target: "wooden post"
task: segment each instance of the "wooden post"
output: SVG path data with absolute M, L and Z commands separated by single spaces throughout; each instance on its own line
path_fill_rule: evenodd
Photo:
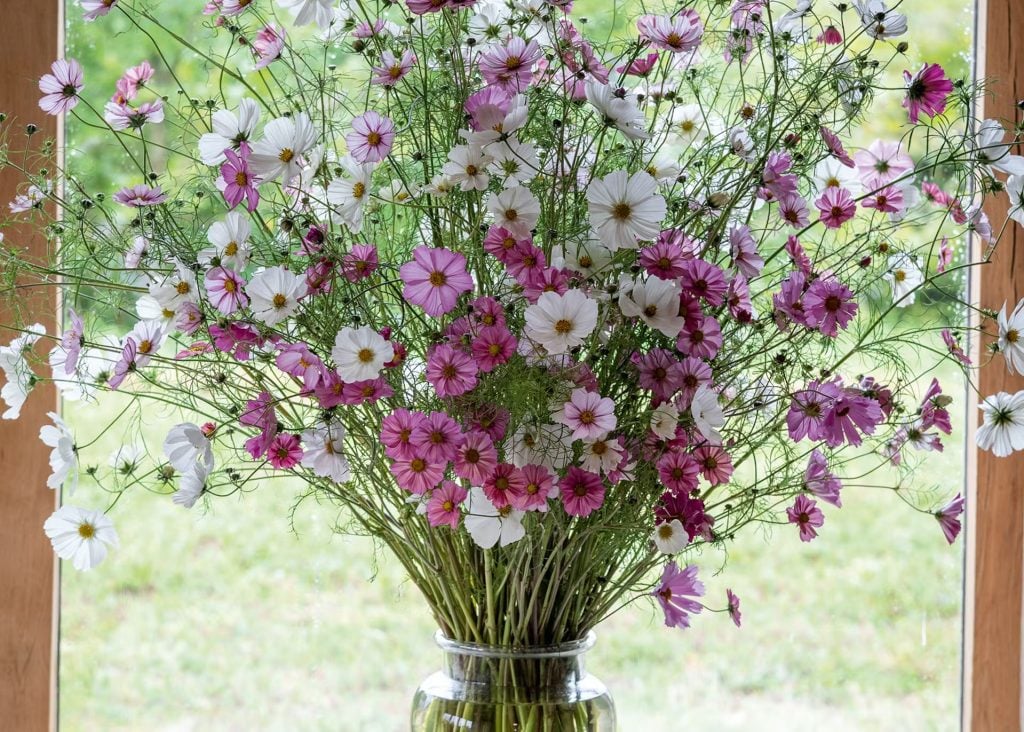
M 38 429 L 49 421 L 45 413 L 57 409 L 57 396 L 52 384 L 41 384 L 31 393 L 18 421 L 0 420 L 0 536 L 4 544 L 0 560 L 0 728 L 20 732 L 44 731 L 56 728 L 57 620 L 58 601 L 57 562 L 41 525 L 56 507 L 57 494 L 46 487 L 49 449 L 38 440 Z M 62 51 L 63 0 L 39 0 L 35 2 L 5 3 L 0 31 L 0 111 L 8 116 L 5 125 L 18 146 L 25 140 L 24 127 L 31 122 L 39 128 L 32 141 L 58 138 L 58 120 L 39 109 L 37 81 Z M 51 288 L 40 288 L 31 297 L 21 298 L 23 316 L 44 324 L 51 335 L 56 331 L 57 293 Z M 5 229 L 5 245 L 24 247 L 30 256 L 43 258 L 48 250 L 45 238 L 30 224 Z M 14 196 L 21 177 L 16 170 L 0 168 L 0 205 L 5 208 Z M 6 343 L 17 334 L 0 327 L 0 342 Z M 11 323 L 14 319 L 0 307 L 0 323 Z
M 964 729 L 973 732 L 1002 732 L 1021 729 L 1022 576 L 1024 572 L 1024 453 L 1001 459 L 976 449 L 972 433 L 968 436 L 968 510 L 964 635 Z M 991 79 L 991 95 L 984 100 L 982 115 L 1012 123 L 1018 118 L 1017 99 L 1024 96 L 1024 3 L 1020 0 L 979 0 L 976 40 L 977 77 Z M 999 244 L 992 263 L 973 272 L 972 300 L 983 307 L 997 310 L 1006 302 L 1011 310 L 1024 293 L 1024 228 L 1011 221 Z M 1000 391 L 1015 392 L 1024 388 L 1024 378 L 1011 376 L 999 355 L 980 370 L 978 386 L 983 397 Z M 985 208 L 997 231 L 1007 217 L 1007 197 L 993 197 Z M 983 340 L 975 350 L 975 357 L 986 363 L 989 340 Z M 967 424 L 980 423 L 980 413 L 974 404 Z

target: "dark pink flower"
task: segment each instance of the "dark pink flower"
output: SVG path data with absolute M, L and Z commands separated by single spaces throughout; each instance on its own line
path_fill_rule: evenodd
M 815 322 L 805 311 L 803 299 L 805 293 L 806 279 L 805 275 L 799 271 L 794 271 L 782 282 L 780 292 L 773 294 L 773 305 L 777 313 L 799 325 L 810 325 Z M 780 327 L 785 323 L 781 320 Z
M 259 202 L 259 194 L 256 187 L 258 182 L 249 169 L 248 160 L 250 149 L 247 143 L 241 142 L 237 152 L 227 147 L 223 152 L 226 159 L 220 169 L 221 176 L 225 184 L 223 194 L 228 205 L 233 209 L 245 198 L 247 204 L 247 209 L 251 212 L 255 210 Z
M 853 160 L 845 150 L 841 141 L 835 133 L 826 127 L 821 127 L 819 131 L 822 139 L 825 143 L 830 155 L 847 167 L 853 168 L 855 164 Z
M 908 110 L 909 118 L 912 123 L 917 123 L 921 112 L 931 117 L 940 114 L 945 110 L 947 97 L 953 90 L 953 83 L 947 77 L 942 67 L 938 64 L 926 63 L 917 73 L 912 75 L 908 70 L 903 72 L 907 93 L 902 105 Z
M 944 342 L 949 352 L 962 363 L 965 365 L 971 365 L 972 361 L 963 350 L 959 344 L 956 338 L 949 329 L 942 329 L 941 334 Z
M 369 276 L 378 269 L 379 263 L 377 250 L 375 246 L 366 244 L 357 244 L 352 247 L 350 251 L 343 256 L 341 262 L 341 271 L 344 277 L 350 282 L 357 282 Z
M 602 506 L 605 498 L 605 486 L 599 475 L 585 471 L 575 466 L 571 466 L 563 477 L 559 481 L 559 488 L 566 513 L 572 516 L 585 517 Z
M 473 357 L 481 372 L 488 373 L 498 366 L 507 362 L 516 351 L 517 341 L 505 326 L 489 326 L 481 329 L 471 345 Z
M 481 487 L 484 483 L 494 472 L 498 464 L 497 453 L 492 439 L 487 434 L 474 429 L 467 432 L 463 441 L 459 447 L 454 462 L 454 470 L 456 475 L 468 481 L 471 485 Z
M 680 363 L 680 391 L 678 396 L 680 408 L 689 408 L 694 395 L 699 387 L 703 385 L 710 386 L 712 382 L 712 371 L 710 366 L 702 360 L 694 357 L 686 357 Z
M 824 522 L 824 516 L 815 501 L 802 494 L 796 498 L 793 506 L 787 509 L 789 523 L 797 524 L 799 528 L 800 541 L 807 542 L 813 540 L 817 535 L 816 529 L 821 527 Z
M 754 310 L 746 278 L 741 274 L 737 274 L 730 282 L 726 300 L 730 315 L 741 323 L 750 323 L 754 317 Z
M 419 246 L 413 252 L 413 261 L 403 264 L 399 272 L 405 285 L 402 296 L 411 303 L 422 307 L 426 313 L 436 318 L 451 310 L 461 293 L 469 291 L 473 288 L 473 281 L 466 270 L 466 259 L 464 255 L 442 248 Z
M 395 460 L 389 468 L 399 487 L 415 495 L 422 495 L 431 490 L 442 480 L 445 468 L 444 464 L 436 464 L 428 462 L 425 458 L 418 454 L 413 454 L 410 458 Z
M 965 501 L 959 492 L 953 499 L 934 514 L 939 524 L 948 543 L 953 545 L 961 530 L 961 522 L 958 517 L 963 513 Z
M 695 298 L 703 299 L 711 305 L 718 306 L 722 304 L 728 287 L 724 273 L 718 266 L 697 258 L 683 262 L 682 266 L 683 272 L 679 279 L 683 291 Z
M 705 316 L 696 321 L 687 320 L 676 341 L 676 348 L 682 353 L 689 356 L 710 360 L 717 354 L 723 342 L 720 326 L 717 320 L 710 316 Z
M 730 456 L 721 446 L 711 445 L 702 445 L 693 451 L 692 456 L 696 463 L 702 476 L 712 485 L 717 485 L 727 483 L 732 475 L 733 467 Z
M 803 482 L 804 489 L 819 498 L 837 507 L 842 507 L 840 492 L 842 486 L 841 482 L 835 475 L 829 471 L 826 458 L 819 450 L 815 449 L 811 454 L 808 465 L 805 471 Z
M 811 261 L 795 236 L 791 235 L 787 239 L 785 249 L 790 259 L 804 275 L 809 275 L 812 271 L 812 265 Z
M 43 95 L 39 101 L 39 107 L 49 115 L 58 115 L 64 113 L 74 108 L 79 103 L 79 93 L 84 86 L 84 75 L 81 65 L 74 59 L 57 59 L 51 66 L 51 73 L 41 77 L 38 86 Z
M 709 541 L 713 538 L 712 529 L 714 518 L 705 512 L 705 503 L 699 498 L 694 497 L 685 492 L 667 492 L 662 494 L 655 508 L 655 523 L 659 524 L 671 521 L 675 519 L 679 520 L 687 532 L 690 542 L 699 536 L 705 540 Z
M 946 407 L 953 401 L 951 397 L 942 394 L 941 386 L 937 378 L 933 378 L 922 401 L 920 418 L 921 422 L 921 429 L 926 430 L 933 426 L 948 435 L 952 432 L 951 418 Z
M 475 362 L 470 356 L 448 344 L 440 344 L 434 348 L 428 359 L 425 375 L 427 380 L 434 388 L 437 393 L 441 398 L 459 396 L 468 392 L 475 388 L 478 382 L 477 375 L 478 370 Z
M 840 187 L 829 186 L 815 202 L 815 206 L 819 209 L 821 220 L 827 228 L 839 228 L 846 222 L 853 218 L 856 212 L 856 203 L 848 190 Z
M 831 447 L 837 447 L 845 442 L 853 446 L 859 446 L 862 441 L 861 434 L 872 434 L 877 426 L 885 419 L 878 402 L 873 399 L 840 390 L 838 396 L 832 403 L 822 423 L 823 435 L 826 443 Z
M 530 239 L 520 239 L 512 232 L 502 227 L 496 226 L 491 226 L 488 230 L 483 242 L 483 249 L 504 264 L 507 262 L 510 255 L 520 242 L 530 243 Z
M 470 416 L 467 424 L 470 429 L 480 430 L 489 436 L 493 441 L 498 441 L 504 438 L 510 419 L 510 414 L 507 409 L 490 404 L 479 407 Z
M 829 25 L 815 38 L 816 42 L 826 45 L 837 45 L 843 43 L 843 37 L 841 32 L 833 25 Z
M 669 241 L 656 243 L 641 250 L 638 260 L 639 264 L 650 274 L 665 280 L 676 280 L 684 274 L 683 264 L 685 260 L 694 258 L 692 253 L 685 252 L 680 244 Z
M 278 469 L 289 469 L 297 465 L 303 456 L 303 452 L 298 435 L 287 433 L 279 433 L 270 443 L 267 453 L 267 457 L 271 465 Z
M 445 413 L 434 411 L 421 420 L 414 429 L 410 438 L 410 442 L 414 451 L 431 462 L 443 464 L 456 458 L 458 449 L 464 441 L 464 437 L 457 423 Z
M 779 215 L 781 219 L 792 227 L 799 229 L 807 226 L 809 222 L 809 212 L 806 201 L 802 197 L 797 194 L 791 194 L 787 196 L 779 199 Z
M 342 389 L 342 403 L 347 405 L 354 406 L 370 403 L 374 403 L 382 399 L 394 395 L 394 390 L 384 377 L 380 376 L 374 379 L 345 383 Z
M 741 627 L 740 598 L 735 595 L 731 589 L 726 590 L 728 604 L 727 609 L 729 615 L 736 627 Z
M 485 480 L 482 487 L 484 493 L 497 509 L 501 509 L 512 505 L 525 494 L 526 486 L 526 480 L 519 468 L 507 463 L 499 463 Z
M 894 186 L 886 186 L 862 200 L 862 206 L 866 208 L 873 208 L 881 212 L 890 213 L 898 213 L 904 208 L 904 197 L 902 189 Z
M 547 467 L 528 463 L 521 468 L 521 473 L 525 483 L 523 494 L 513 497 L 513 508 L 526 511 L 532 510 L 547 511 L 547 502 L 553 491 L 554 483 L 554 477 Z
M 660 55 L 656 52 L 651 52 L 646 57 L 634 59 L 628 66 L 624 65 L 616 68 L 616 71 L 622 74 L 646 78 L 654 68 Z
M 468 496 L 468 492 L 463 488 L 451 480 L 444 480 L 439 487 L 433 490 L 427 504 L 427 517 L 429 525 L 436 527 L 447 525 L 453 530 L 457 529 L 461 515 L 460 506 Z
M 552 292 L 563 296 L 569 289 L 569 277 L 566 270 L 551 268 L 547 268 L 529 282 L 524 285 L 523 295 L 530 304 L 536 304 L 543 293 Z
M 393 459 L 410 459 L 413 455 L 414 451 L 410 441 L 413 431 L 425 420 L 425 415 L 420 412 L 411 412 L 403 408 L 398 408 L 382 420 L 380 439 L 385 449 L 385 453 Z
M 824 418 L 831 412 L 832 406 L 839 395 L 839 389 L 831 382 L 822 384 L 817 381 L 811 381 L 804 390 L 793 394 L 791 405 L 786 420 L 790 439 L 797 441 L 807 438 L 813 441 L 822 440 L 825 435 Z
M 536 246 L 529 240 L 518 241 L 514 248 L 506 254 L 504 263 L 509 273 L 521 284 L 532 282 L 543 274 L 547 264 L 543 250 Z
M 853 292 L 835 277 L 827 276 L 815 279 L 803 297 L 803 307 L 809 323 L 813 323 L 825 336 L 836 337 L 840 328 L 845 329 L 858 310 L 858 305 L 853 298 Z
M 121 384 L 129 373 L 134 372 L 137 368 L 137 343 L 131 338 L 126 338 L 122 348 L 122 353 L 120 359 L 115 363 L 112 373 L 108 379 L 107 384 L 111 389 L 117 389 Z
M 372 110 L 370 110 L 352 120 L 352 131 L 345 138 L 351 155 L 359 163 L 379 162 L 386 158 L 390 151 L 395 137 L 395 128 L 393 122 L 388 118 L 383 116 Z
M 639 373 L 638 381 L 640 386 L 651 391 L 657 403 L 661 403 L 670 399 L 682 385 L 683 373 L 679 360 L 669 351 L 665 349 L 653 349 L 646 354 L 636 357 L 636 363 Z
M 680 450 L 669 450 L 660 457 L 657 463 L 657 467 L 660 480 L 671 492 L 679 494 L 686 494 L 698 486 L 698 476 L 700 472 L 700 466 L 692 456 Z
M 651 593 L 659 601 L 665 616 L 665 624 L 669 627 L 688 628 L 690 615 L 700 613 L 703 608 L 702 604 L 694 598 L 703 596 L 705 591 L 704 586 L 697 578 L 697 565 L 689 565 L 682 571 L 674 561 L 665 566 L 660 583 Z

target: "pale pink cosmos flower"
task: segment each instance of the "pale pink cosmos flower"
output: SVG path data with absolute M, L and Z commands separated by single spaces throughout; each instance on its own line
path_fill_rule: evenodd
M 146 102 L 135 108 L 126 103 L 108 102 L 104 109 L 104 118 L 111 128 L 117 130 L 123 130 L 127 129 L 140 130 L 147 124 L 154 124 L 162 122 L 165 118 L 162 100 L 156 100 L 151 102 Z
M 84 325 L 81 318 L 74 309 L 68 308 L 68 317 L 71 326 L 64 331 L 60 344 L 64 351 L 64 374 L 69 375 L 74 373 L 84 342 Z
M 204 278 L 204 282 L 209 300 L 214 307 L 222 314 L 229 315 L 249 305 L 249 299 L 244 290 L 246 282 L 238 273 L 228 267 L 218 266 L 207 271 Z
M 493 48 L 481 56 L 479 63 L 480 72 L 489 85 L 496 86 L 509 93 L 518 93 L 524 91 L 532 82 L 534 65 L 543 57 L 543 52 L 535 40 L 528 41 L 518 37 L 512 37 L 504 47 Z
M 117 83 L 117 88 L 119 93 L 125 101 L 132 100 L 137 94 L 139 89 L 147 84 L 153 78 L 155 71 L 149 62 L 144 60 L 137 65 L 126 70 Z
M 254 68 L 258 70 L 265 68 L 280 57 L 285 45 L 285 30 L 277 28 L 274 24 L 268 24 L 257 32 L 250 45 L 257 62 Z
M 696 565 L 689 565 L 682 571 L 674 561 L 665 566 L 660 583 L 651 593 L 657 599 L 663 610 L 667 627 L 688 628 L 690 615 L 701 613 L 703 606 L 696 598 L 704 595 L 705 591 L 704 585 L 697 578 L 698 569 Z
M 39 107 L 45 112 L 52 115 L 59 115 L 72 109 L 79 103 L 79 93 L 84 86 L 84 76 L 82 68 L 78 61 L 71 59 L 57 59 L 51 66 L 51 73 L 41 77 L 38 86 L 43 95 L 39 102 Z
M 953 83 L 946 75 L 942 67 L 938 64 L 926 63 L 917 73 L 912 75 L 908 70 L 903 72 L 907 92 L 902 104 L 908 110 L 909 118 L 912 123 L 917 123 L 922 112 L 930 117 L 940 114 L 945 110 L 947 97 L 953 92 Z
M 801 542 L 808 542 L 814 539 L 817 535 L 816 529 L 821 527 L 824 522 L 824 516 L 815 501 L 802 494 L 796 498 L 793 506 L 787 509 L 788 522 L 798 525 Z
M 730 228 L 729 235 L 730 253 L 732 264 L 747 280 L 757 277 L 763 268 L 765 263 L 757 248 L 757 244 L 748 226 L 740 223 Z
M 816 448 L 812 452 L 804 474 L 803 483 L 805 489 L 820 499 L 838 507 L 842 505 L 840 494 L 842 486 L 841 481 L 829 470 L 826 457 Z
M 674 16 L 643 15 L 636 23 L 641 37 L 657 48 L 677 53 L 694 51 L 700 44 L 704 28 L 700 17 L 694 10 L 686 8 Z
M 83 20 L 90 22 L 109 13 L 112 8 L 116 4 L 117 0 L 79 0 L 79 4 L 83 11 Z
M 831 130 L 822 126 L 819 130 L 820 136 L 825 143 L 830 155 L 847 167 L 853 168 L 855 164 L 853 160 L 846 151 L 839 137 Z
M 584 517 L 588 516 L 603 505 L 605 497 L 605 486 L 599 475 L 581 469 L 572 465 L 558 483 L 564 508 L 567 514 L 571 516 Z
M 866 189 L 870 190 L 885 186 L 912 170 L 914 166 L 912 159 L 902 150 L 899 142 L 877 139 L 866 148 L 856 152 L 853 157 L 860 177 Z
M 310 391 L 314 390 L 319 384 L 323 374 L 323 361 L 312 352 L 305 343 L 297 343 L 284 346 L 279 353 L 275 361 L 276 365 L 284 372 L 294 377 L 301 379 L 305 390 Z
M 935 517 L 939 524 L 948 543 L 953 544 L 958 536 L 962 527 L 959 518 L 963 511 L 965 502 L 963 497 L 958 493 L 950 502 L 935 512 Z
M 413 252 L 413 261 L 403 264 L 399 271 L 404 284 L 403 297 L 411 303 L 422 307 L 429 316 L 437 317 L 451 310 L 455 305 L 460 294 L 473 289 L 473 281 L 466 270 L 466 259 L 464 255 L 442 248 L 419 246 Z
M 428 523 L 433 527 L 447 525 L 453 530 L 457 529 L 461 516 L 460 506 L 467 498 L 469 492 L 451 480 L 444 480 L 441 485 L 433 490 L 428 500 L 426 512 Z
M 134 372 L 137 368 L 137 345 L 135 341 L 130 338 L 126 338 L 122 348 L 122 353 L 120 358 L 115 364 L 112 373 L 107 381 L 107 385 L 112 389 L 116 390 L 123 382 L 129 373 Z
M 377 378 L 345 383 L 342 389 L 342 403 L 351 406 L 357 406 L 365 404 L 371 404 L 394 395 L 394 390 L 383 376 Z
M 399 59 L 391 50 L 385 50 L 381 55 L 379 65 L 373 67 L 374 75 L 371 82 L 388 87 L 393 87 L 408 74 L 417 61 L 416 55 L 410 50 L 406 48 Z
M 482 487 L 485 495 L 499 510 L 513 505 L 520 500 L 525 493 L 526 487 L 526 480 L 520 469 L 509 463 L 499 463 L 485 480 Z
M 271 442 L 267 451 L 267 459 L 273 467 L 279 469 L 289 469 L 296 466 L 304 455 L 298 435 L 287 433 L 279 433 Z
M 478 382 L 477 376 L 478 370 L 476 364 L 472 358 L 464 352 L 456 349 L 448 344 L 440 344 L 434 348 L 428 359 L 425 374 L 426 379 L 434 388 L 439 397 L 450 397 L 459 396 L 473 390 Z
M 345 137 L 351 156 L 359 163 L 381 162 L 390 152 L 395 136 L 395 128 L 393 123 L 390 119 L 370 110 L 352 120 L 352 131 Z
M 555 422 L 565 425 L 571 429 L 573 439 L 596 439 L 604 437 L 616 427 L 617 422 L 614 411 L 615 404 L 611 399 L 594 392 L 589 392 L 583 389 L 575 389 L 559 411 L 555 412 L 552 417 Z
M 138 184 L 134 186 L 123 188 L 113 195 L 113 199 L 118 203 L 126 206 L 139 208 L 157 205 L 164 203 L 167 199 L 167 195 L 163 192 L 160 186 L 152 187 L 145 184 Z
M 873 194 L 862 200 L 862 206 L 866 208 L 872 208 L 885 213 L 898 213 L 902 211 L 904 207 L 904 197 L 903 190 L 896 186 L 884 186 Z
M 395 460 L 390 467 L 399 487 L 415 495 L 423 495 L 435 487 L 444 477 L 444 464 L 436 464 L 428 462 L 425 458 L 415 452 L 410 458 Z
M 736 627 L 741 627 L 740 598 L 734 594 L 731 589 L 726 589 L 727 599 L 727 610 L 730 617 Z
M 478 430 L 471 429 L 466 435 L 458 450 L 453 466 L 456 475 L 468 481 L 473 486 L 482 487 L 486 479 L 492 475 L 498 464 L 497 451 L 490 436 Z

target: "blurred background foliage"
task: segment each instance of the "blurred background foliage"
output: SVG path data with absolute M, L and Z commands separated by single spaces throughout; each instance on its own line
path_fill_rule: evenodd
M 312 499 L 295 505 L 295 485 L 280 479 L 189 513 L 137 486 L 123 496 L 114 514 L 123 546 L 95 573 L 63 573 L 59 717 L 64 730 L 314 730 L 396 732 L 407 729 L 407 709 L 415 685 L 438 666 L 441 658 L 430 640 L 434 626 L 400 568 L 366 538 L 334 534 L 337 510 Z M 751 534 L 729 548 L 727 573 L 715 576 L 727 557 L 707 554 L 700 559 L 711 608 L 724 608 L 727 585 L 743 599 L 744 627 L 738 631 L 724 614 L 704 613 L 687 632 L 666 630 L 652 605 L 641 603 L 604 624 L 590 667 L 614 689 L 624 732 L 652 729 L 779 730 L 950 730 L 959 729 L 962 545 L 947 547 L 933 519 L 911 512 L 879 484 L 847 487 L 842 511 L 830 510 L 819 541 L 801 545 L 792 527 L 781 526 L 774 536 Z M 208 66 L 163 34 L 144 42 L 118 12 L 86 25 L 77 6 L 68 3 L 67 55 L 79 59 L 86 71 L 85 99 L 100 110 L 124 69 L 146 58 L 158 70 L 151 87 L 181 105 L 169 67 L 187 88 L 203 89 L 211 78 Z M 900 7 L 912 25 L 905 62 L 894 63 L 889 95 L 881 96 L 856 137 L 859 144 L 899 132 L 906 114 L 900 105 L 903 68 L 914 70 L 925 60 L 942 63 L 952 78 L 969 78 L 973 9 L 962 0 L 905 0 Z M 72 118 L 67 126 L 68 164 L 90 194 L 110 195 L 121 185 L 137 182 L 123 154 L 98 130 Z M 929 453 L 906 490 L 956 491 L 962 482 L 961 416 L 944 453 Z M 595 38 L 628 35 L 637 4 L 579 0 L 573 13 Z M 100 435 L 87 453 L 100 459 L 144 431 L 156 446 L 176 416 L 171 411 L 140 414 L 127 427 Z M 213 34 L 199 0 L 164 0 L 150 5 L 174 29 L 201 47 Z M 920 363 L 917 372 L 940 377 L 948 393 L 962 394 L 963 379 L 947 365 Z M 70 403 L 66 410 L 77 429 L 91 437 L 105 420 Z M 106 490 L 85 479 L 77 500 L 102 506 Z M 931 305 L 926 298 L 900 315 L 928 322 Z M 149 127 L 163 145 L 175 145 L 173 127 Z M 109 323 L 118 335 L 128 329 L 131 304 L 124 301 L 122 322 Z M 100 411 L 111 418 L 125 405 L 106 396 Z

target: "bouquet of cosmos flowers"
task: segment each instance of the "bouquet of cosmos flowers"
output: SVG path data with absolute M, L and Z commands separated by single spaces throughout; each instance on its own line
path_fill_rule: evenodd
M 424 596 L 445 636 L 460 641 L 531 647 L 575 640 L 629 601 L 653 597 L 671 627 L 688 627 L 706 592 L 688 558 L 758 523 L 788 524 L 805 541 L 814 541 L 847 482 L 884 467 L 895 499 L 937 520 L 950 543 L 959 533 L 963 498 L 907 493 L 906 474 L 951 431 L 950 398 L 926 373 L 942 358 L 971 365 L 961 345 L 969 327 L 962 292 L 972 235 L 993 246 L 998 237 L 981 207 L 983 196 L 1010 191 L 1015 218 L 1024 221 L 1024 159 L 1013 153 L 1017 131 L 972 115 L 979 88 L 931 64 L 905 71 L 905 90 L 886 96 L 884 72 L 901 59 L 908 19 L 879 0 L 816 8 L 810 0 L 696 0 L 640 16 L 604 42 L 589 39 L 569 0 L 212 0 L 194 14 L 195 33 L 176 34 L 143 0 L 79 0 L 88 20 L 126 23 L 152 57 L 127 69 L 114 88 L 91 89 L 76 60 L 58 60 L 39 82 L 42 110 L 101 128 L 130 186 L 90 191 L 73 170 L 40 169 L 27 138 L 5 123 L 5 162 L 26 174 L 24 193 L 10 204 L 10 221 L 37 221 L 53 244 L 48 262 L 32 261 L 9 236 L 3 250 L 6 288 L 15 303 L 21 286 L 58 286 L 67 316 L 62 335 L 51 336 L 29 321 L 6 323 L 18 336 L 0 351 L 7 419 L 14 419 L 35 383 L 52 378 L 65 398 L 94 402 L 102 391 L 130 395 L 118 419 L 142 421 L 153 410 L 180 414 L 148 451 L 128 441 L 109 472 L 88 462 L 68 426 L 55 414 L 39 436 L 52 448 L 50 485 L 71 496 L 81 471 L 111 492 L 110 506 L 62 506 L 44 526 L 58 554 L 83 570 L 97 565 L 118 539 L 108 513 L 124 490 L 143 485 L 186 509 L 287 474 L 302 494 L 336 500 L 350 529 L 374 536 L 394 553 Z M 1024 392 L 987 398 L 979 441 L 1002 455 L 1024 447 Z M 899 105 L 908 118 L 905 136 L 854 147 L 849 135 L 874 101 Z M 999 330 L 998 348 L 1011 370 L 1024 370 L 1024 303 L 1008 314 L 980 313 Z M 203 66 L 208 75 L 191 89 L 166 60 L 165 41 Z M 731 591 L 707 605 L 740 620 L 739 601 Z

